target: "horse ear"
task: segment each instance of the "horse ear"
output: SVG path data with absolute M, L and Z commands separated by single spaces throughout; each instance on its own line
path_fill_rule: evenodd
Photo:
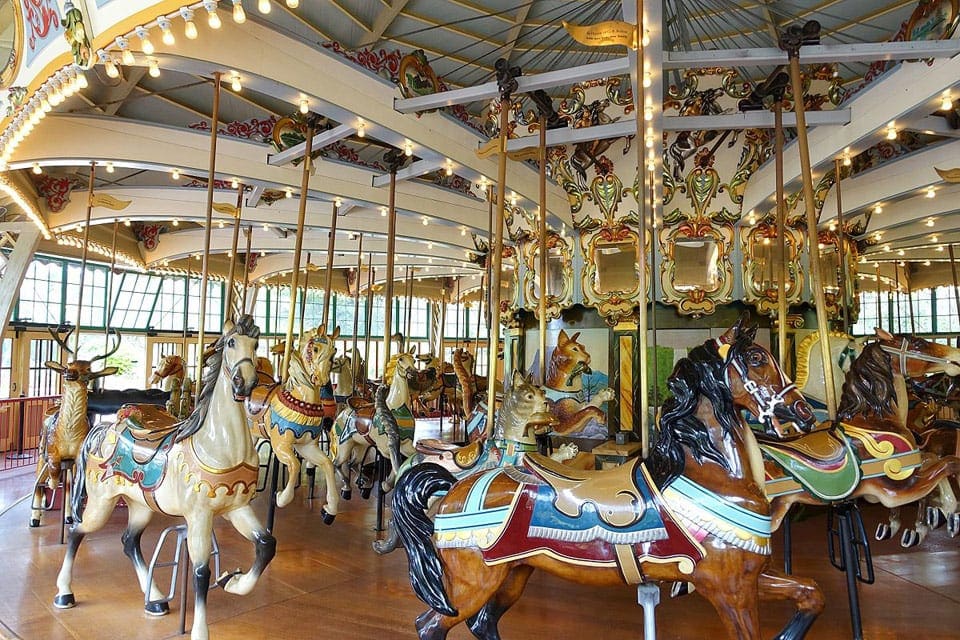
M 226 334 L 234 330 L 235 324 L 232 320 L 228 319 L 224 324 L 222 334 Z
M 887 341 L 894 340 L 895 336 L 882 328 L 876 326 L 875 333 L 878 339 Z
M 557 341 L 557 345 L 559 346 L 568 342 L 569 342 L 569 338 L 565 331 L 566 330 L 561 329 L 558 335 Z

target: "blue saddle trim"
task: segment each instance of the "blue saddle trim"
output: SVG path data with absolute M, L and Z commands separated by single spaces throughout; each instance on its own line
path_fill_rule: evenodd
M 771 534 L 771 517 L 755 513 L 719 496 L 696 483 L 681 475 L 670 484 L 670 488 L 676 491 L 694 503 L 700 508 L 722 520 L 734 524 L 759 537 L 769 538 Z
M 510 511 L 510 505 L 491 509 L 483 509 L 483 503 L 490 486 L 503 470 L 498 468 L 485 473 L 471 487 L 460 513 L 438 514 L 435 519 L 434 528 L 435 532 L 449 532 L 499 526 L 504 522 Z
M 271 425 L 277 428 L 278 432 L 282 434 L 288 431 L 293 432 L 298 439 L 306 434 L 310 434 L 313 439 L 319 438 L 324 432 L 322 425 L 306 425 L 297 423 L 282 416 L 271 407 Z
M 137 484 L 145 491 L 154 490 L 162 482 L 165 475 L 167 456 L 174 443 L 175 431 L 165 436 L 155 449 L 138 445 L 130 431 L 125 430 L 119 433 L 116 446 L 111 454 L 100 466 L 106 471 L 105 477 L 117 475 Z M 138 461 L 134 455 L 139 451 L 141 459 L 147 458 L 142 462 Z

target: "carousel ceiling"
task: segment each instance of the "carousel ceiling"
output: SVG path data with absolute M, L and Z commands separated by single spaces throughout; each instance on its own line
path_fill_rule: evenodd
M 407 147 L 412 159 L 398 186 L 398 277 L 409 264 L 421 278 L 475 273 L 479 267 L 470 260 L 476 237 L 487 237 L 489 207 L 483 197 L 485 181 L 496 174 L 496 158 L 478 158 L 477 147 L 489 139 L 490 92 L 478 91 L 450 112 L 419 115 L 394 109 L 400 65 L 415 65 L 418 77 L 429 79 L 428 62 L 439 90 L 476 89 L 495 80 L 494 62 L 504 57 L 528 76 L 559 72 L 560 80 L 545 85 L 555 100 L 568 96 L 572 82 L 593 77 L 583 67 L 626 76 L 631 68 L 622 46 L 590 47 L 574 42 L 561 23 L 584 25 L 635 18 L 635 3 L 629 0 L 448 0 L 243 0 L 199 3 L 136 3 L 158 9 L 130 15 L 120 38 L 96 43 L 99 60 L 85 75 L 88 86 L 54 107 L 8 158 L 9 167 L 30 179 L 52 232 L 77 235 L 84 220 L 90 161 L 96 161 L 95 192 L 132 203 L 121 211 L 97 206 L 92 212 L 101 242 L 107 242 L 115 219 L 126 244 L 146 266 L 186 266 L 204 246 L 204 219 L 214 72 L 224 74 L 218 124 L 216 201 L 233 206 L 242 183 L 242 220 L 259 259 L 253 276 L 268 279 L 291 268 L 300 189 L 302 151 L 279 152 L 272 144 L 276 124 L 304 109 L 319 115 L 318 157 L 309 186 L 303 249 L 313 265 L 325 265 L 332 214 L 338 212 L 334 266 L 352 268 L 360 251 L 378 265 L 385 264 L 386 150 Z M 655 38 L 663 51 L 664 91 L 690 68 L 734 68 L 745 82 L 760 83 L 784 62 L 777 53 L 778 32 L 811 19 L 821 23 L 824 51 L 816 61 L 847 98 L 809 133 L 814 177 L 820 180 L 843 155 L 861 159 L 857 172 L 843 180 L 844 214 L 866 220 L 867 256 L 871 259 L 937 260 L 942 243 L 960 241 L 955 217 L 960 189 L 934 174 L 934 167 L 953 168 L 960 153 L 957 111 L 939 109 L 944 94 L 956 96 L 960 67 L 957 42 L 925 44 L 911 23 L 917 0 L 664 0 L 661 31 Z M 770 208 L 775 188 L 774 164 L 768 160 L 749 177 L 742 211 Z M 512 162 L 506 187 L 523 205 L 534 209 L 538 194 L 536 166 Z M 214 212 L 210 251 L 224 258 L 232 247 L 231 217 L 226 207 Z M 571 222 L 567 193 L 551 181 L 546 195 L 551 227 Z M 788 189 L 798 190 L 800 171 L 796 151 L 789 147 L 784 179 Z M 916 45 L 932 63 L 899 65 L 895 61 L 911 57 L 896 45 Z M 18 34 L 0 25 L 0 59 L 5 59 Z M 837 217 L 833 190 L 826 193 L 821 221 L 826 225 Z M 0 205 L 16 216 L 17 202 L 0 190 Z M 881 146 L 892 121 L 899 141 Z M 14 0 L 0 0 L 0 17 L 10 14 Z M 198 34 L 193 39 L 184 31 L 189 13 Z M 735 127 L 739 114 L 724 112 L 725 126 Z M 218 8 L 220 26 L 214 30 L 207 17 Z M 421 60 L 401 59 L 416 50 L 424 51 Z M 243 6 L 245 21 L 237 23 L 235 6 Z

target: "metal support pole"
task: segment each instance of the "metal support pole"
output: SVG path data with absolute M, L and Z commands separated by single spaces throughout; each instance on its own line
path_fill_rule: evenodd
M 362 270 L 362 260 L 363 236 L 361 233 L 359 237 L 357 266 L 356 277 L 355 308 L 354 313 L 352 351 L 351 355 L 352 369 L 352 375 L 354 382 L 352 394 L 355 395 L 358 387 L 359 355 L 357 350 L 358 340 L 359 307 L 360 301 L 360 281 Z M 370 265 L 367 266 L 369 271 Z
M 112 241 L 110 270 L 108 274 L 108 288 L 107 307 L 105 310 L 105 329 L 104 333 L 105 341 L 105 348 L 109 351 L 109 338 L 113 307 L 113 288 L 115 273 L 118 234 L 119 220 L 115 218 Z
M 638 209 L 638 232 L 637 261 L 639 294 L 637 318 L 637 336 L 639 372 L 635 379 L 639 380 L 640 397 L 639 418 L 642 455 L 645 459 L 649 455 L 650 443 L 649 415 L 650 409 L 650 399 L 647 391 L 651 384 L 647 367 L 647 337 L 648 319 L 647 300 L 649 285 L 647 278 L 645 241 L 647 236 L 647 217 L 646 206 L 647 200 L 643 195 L 643 191 L 647 184 L 647 166 L 644 156 L 645 144 L 640 144 L 640 140 L 644 139 L 646 93 L 640 78 L 645 57 L 642 34 L 644 33 L 643 2 L 636 2 L 637 56 L 635 76 L 632 80 L 635 93 L 635 115 L 637 130 L 636 152 L 637 156 L 637 183 L 639 187 L 635 195 Z M 656 96 L 658 103 L 661 96 Z
M 386 250 L 386 277 L 384 293 L 384 355 L 383 359 L 384 373 L 391 356 L 391 340 L 393 307 L 394 285 L 396 227 L 397 217 L 395 205 L 396 187 L 396 176 L 397 172 L 405 162 L 405 157 L 400 149 L 392 149 L 386 153 L 384 157 L 385 163 L 390 171 L 389 203 L 388 214 L 388 234 Z
M 373 284 L 375 280 L 375 270 L 372 260 L 372 253 L 368 253 L 368 273 L 367 288 L 365 300 L 365 333 L 364 342 L 365 358 L 367 363 L 368 373 L 370 370 L 370 343 L 372 319 L 373 293 Z
M 538 303 L 539 337 L 540 383 L 545 386 L 547 361 L 546 349 L 547 337 L 547 320 L 546 315 L 547 303 L 547 258 L 546 189 L 546 165 L 547 161 L 546 146 L 546 134 L 547 120 L 546 115 L 541 113 L 539 121 L 540 128 L 539 145 L 539 208 L 538 231 L 540 252 L 539 257 L 539 273 L 540 296 Z
M 501 58 L 495 63 L 500 96 L 499 147 L 498 164 L 498 190 L 497 211 L 491 248 L 492 254 L 489 309 L 490 313 L 490 321 L 488 329 L 487 410 L 486 435 L 491 436 L 495 420 L 497 358 L 499 349 L 500 335 L 499 313 L 501 296 L 500 280 L 502 269 L 503 233 L 506 193 L 507 134 L 511 104 L 511 95 L 517 88 L 516 76 L 520 74 L 519 68 L 511 68 L 506 58 Z
M 305 143 L 305 153 L 302 166 L 301 182 L 297 229 L 294 252 L 294 261 L 291 279 L 290 304 L 284 350 L 279 376 L 281 381 L 286 381 L 288 377 L 289 362 L 292 350 L 293 333 L 300 266 L 300 258 L 303 241 L 303 231 L 312 162 L 313 139 L 315 131 L 312 116 L 308 125 Z
M 243 286 L 240 310 L 241 315 L 246 312 L 247 290 L 249 286 L 249 278 L 250 256 L 252 237 L 252 224 L 245 229 L 246 245 Z
M 77 310 L 74 340 L 74 358 L 76 359 L 79 355 L 79 344 L 84 292 L 84 286 L 88 254 L 90 224 L 93 205 L 93 198 L 96 162 L 91 162 L 90 166 L 88 186 L 88 196 L 85 222 L 81 264 L 79 290 L 77 304 Z
M 244 185 L 240 183 L 237 188 L 237 198 L 234 213 L 235 218 L 234 223 L 232 239 L 231 259 L 230 264 L 227 282 L 228 287 L 227 298 L 225 306 L 226 314 L 230 317 L 233 313 L 233 305 L 236 297 L 235 290 L 235 284 L 236 266 L 238 258 L 238 246 Z M 242 315 L 242 310 L 237 315 Z
M 786 238 L 786 211 L 783 181 L 783 154 L 784 140 L 782 118 L 783 98 L 776 100 L 774 104 L 775 124 L 775 158 L 776 180 L 776 212 L 779 262 L 778 281 L 778 353 L 782 370 L 786 371 L 787 361 L 787 347 L 786 330 L 788 310 L 787 291 Z
M 204 251 L 201 258 L 202 262 L 200 293 L 199 321 L 197 347 L 196 379 L 196 400 L 199 401 L 202 383 L 206 312 L 207 292 L 209 273 L 209 256 L 211 240 L 213 204 L 216 170 L 216 160 L 221 84 L 222 74 L 216 71 L 213 75 L 214 81 L 214 90 L 213 103 L 210 127 L 210 141 L 207 184 L 206 210 L 204 232 Z
M 879 263 L 876 263 L 875 272 L 876 270 L 876 290 L 877 300 L 876 304 L 877 318 L 877 327 L 882 327 L 882 314 L 881 291 L 881 283 Z M 958 309 L 960 309 L 960 293 L 957 289 L 956 272 L 954 268 L 954 276 L 955 294 L 958 305 Z
M 818 244 L 817 216 L 814 202 L 815 198 L 812 180 L 809 149 L 803 101 L 803 88 L 799 60 L 799 49 L 803 42 L 801 38 L 790 39 L 781 35 L 780 46 L 788 53 L 790 74 L 793 91 L 797 129 L 808 237 L 810 262 L 818 330 L 822 360 L 825 364 L 831 361 L 828 337 L 829 333 L 826 305 L 819 257 Z M 831 367 L 823 366 L 824 373 L 827 411 L 830 421 L 835 420 L 837 403 L 833 371 Z
M 299 301 L 299 316 L 300 336 L 302 337 L 305 332 L 305 310 L 309 287 L 309 281 L 311 258 L 311 253 L 308 250 L 306 264 L 304 270 L 304 275 L 303 292 Z M 320 326 L 326 326 L 325 322 L 324 324 Z
M 960 315 L 960 280 L 958 280 L 958 275 L 953 245 L 951 243 L 948 248 L 950 259 L 955 301 L 958 315 Z
M 328 253 L 327 257 L 325 278 L 322 322 L 325 332 L 328 325 L 332 283 L 334 256 L 335 256 L 336 237 L 340 203 L 339 199 L 335 199 L 333 205 L 330 229 L 328 235 Z
M 839 285 L 839 292 L 841 304 L 842 322 L 842 329 L 845 334 L 849 334 L 849 309 L 846 276 L 846 249 L 841 187 L 841 159 L 835 158 L 834 162 L 835 168 L 835 186 L 836 186 L 838 226 L 837 232 L 838 244 L 838 260 L 840 268 Z

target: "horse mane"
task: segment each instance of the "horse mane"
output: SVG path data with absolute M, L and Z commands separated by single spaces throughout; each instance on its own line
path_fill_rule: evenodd
M 255 324 L 253 316 L 244 313 L 237 321 L 235 325 L 215 342 L 206 361 L 201 383 L 201 390 L 193 412 L 177 425 L 176 434 L 174 441 L 179 442 L 197 433 L 205 422 L 209 409 L 210 404 L 222 364 L 224 346 L 229 338 L 236 335 L 258 338 L 260 333 L 259 329 Z
M 838 408 L 838 419 L 848 419 L 861 414 L 868 417 L 872 414 L 880 418 L 893 412 L 896 399 L 896 391 L 894 386 L 893 365 L 891 358 L 882 348 L 880 343 L 874 342 L 867 345 L 855 360 L 846 376 L 842 389 L 840 404 Z
M 738 425 L 732 395 L 724 379 L 725 360 L 721 357 L 714 340 L 709 340 L 702 345 L 692 349 L 688 356 L 678 362 L 667 383 L 673 395 L 665 401 L 662 410 L 657 441 L 650 453 L 647 465 L 656 484 L 661 487 L 667 486 L 683 472 L 685 464 L 684 447 L 688 448 L 697 462 L 711 461 L 732 473 L 729 463 L 710 438 L 710 428 L 697 418 L 696 411 L 701 397 L 705 397 L 711 404 L 714 416 L 725 434 L 731 433 Z M 735 344 L 731 346 L 729 358 L 742 359 L 742 351 L 753 342 L 749 336 L 738 337 Z
M 297 384 L 308 387 L 314 385 L 307 370 L 301 354 L 297 351 L 291 351 L 288 372 L 288 382 L 291 384 Z

